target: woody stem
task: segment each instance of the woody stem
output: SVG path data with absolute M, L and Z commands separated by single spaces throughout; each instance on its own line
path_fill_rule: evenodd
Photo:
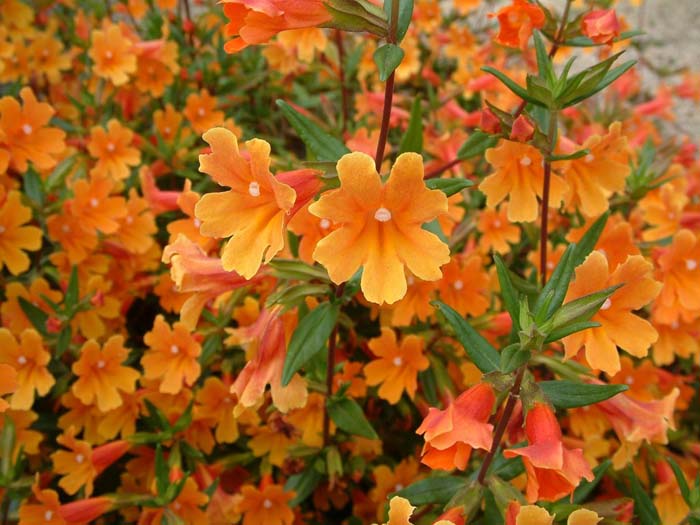
M 551 180 L 551 162 L 545 158 L 542 198 L 541 220 L 540 241 L 540 273 L 542 286 L 545 285 L 547 278 L 547 251 L 548 229 L 548 218 L 549 200 Z M 555 149 L 555 145 L 557 133 L 557 120 L 558 114 L 556 110 L 550 110 L 550 115 L 548 131 L 548 139 L 546 155 L 549 157 Z
M 477 478 L 479 484 L 484 485 L 486 476 L 489 468 L 495 456 L 507 427 L 518 399 L 520 390 L 526 367 L 524 364 L 523 366 L 519 368 L 513 385 L 509 392 L 508 398 L 502 414 L 497 424 L 490 449 L 481 465 Z
M 386 82 L 385 87 L 382 118 L 379 139 L 375 156 L 375 169 L 379 172 L 383 158 L 388 136 L 389 126 L 393 97 L 395 78 L 395 69 L 389 76 Z M 399 0 L 392 0 L 392 13 L 387 41 L 392 44 L 396 44 L 396 35 L 398 20 Z

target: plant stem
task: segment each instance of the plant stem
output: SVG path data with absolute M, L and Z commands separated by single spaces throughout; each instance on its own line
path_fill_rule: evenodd
M 513 385 L 509 392 L 508 398 L 502 414 L 498 422 L 495 430 L 493 436 L 492 444 L 482 464 L 477 477 L 477 481 L 484 486 L 486 476 L 504 435 L 517 401 L 519 397 L 519 393 L 524 375 L 527 367 L 524 365 L 519 368 Z
M 339 79 L 341 94 L 342 126 L 341 130 L 342 130 L 343 135 L 347 129 L 347 126 L 349 118 L 349 95 L 346 84 L 344 66 L 344 58 L 345 52 L 342 31 L 339 29 L 335 31 L 335 40 L 338 51 L 339 73 Z
M 329 444 L 330 428 L 330 419 L 327 407 L 327 403 L 333 392 L 333 374 L 335 366 L 335 355 L 337 332 L 337 324 L 331 332 L 328 342 L 327 367 L 326 372 L 326 403 L 324 406 L 323 431 L 323 443 L 324 447 Z
M 395 79 L 395 69 L 386 80 L 380 135 L 375 156 L 375 169 L 379 172 L 383 159 L 387 141 L 393 96 Z M 392 44 L 396 44 L 396 35 L 398 20 L 399 0 L 392 0 L 392 13 L 387 41 Z
M 548 229 L 548 220 L 549 200 L 551 180 L 551 162 L 545 159 L 542 198 L 541 218 L 540 241 L 540 273 L 542 286 L 545 285 L 547 278 L 547 251 Z M 555 110 L 550 110 L 550 114 L 548 131 L 547 156 L 551 155 L 555 148 L 555 144 L 557 133 L 557 124 L 558 112 Z

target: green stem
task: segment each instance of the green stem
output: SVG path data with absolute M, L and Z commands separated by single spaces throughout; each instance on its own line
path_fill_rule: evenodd
M 379 172 L 384 155 L 387 141 L 393 96 L 395 79 L 395 71 L 392 72 L 386 81 L 380 135 L 375 156 L 375 165 L 377 172 Z M 392 13 L 387 41 L 392 44 L 396 44 L 396 34 L 398 22 L 399 0 L 392 0 Z

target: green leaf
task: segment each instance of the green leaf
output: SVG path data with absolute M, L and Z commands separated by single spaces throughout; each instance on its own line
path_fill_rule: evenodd
M 29 169 L 23 176 L 24 186 L 23 184 L 24 193 L 36 204 L 43 207 L 44 201 L 44 193 L 42 180 L 38 173 L 33 169 Z
M 474 183 L 468 179 L 458 178 L 448 178 L 444 179 L 438 178 L 433 178 L 425 181 L 428 188 L 432 190 L 436 189 L 442 191 L 448 197 L 449 197 L 467 188 L 471 187 Z
M 623 284 L 619 284 L 594 293 L 583 296 L 567 303 L 554 313 L 552 319 L 552 331 L 560 330 L 570 325 L 587 321 L 598 312 L 607 299 L 613 295 L 616 290 L 620 288 Z
M 77 266 L 73 266 L 67 287 L 64 302 L 66 311 L 72 313 L 73 309 L 77 304 L 79 300 L 79 282 L 78 277 Z
M 634 501 L 634 511 L 639 520 L 640 525 L 661 525 L 661 519 L 647 490 L 642 485 L 631 467 L 628 469 L 630 481 L 631 494 Z
M 500 366 L 500 353 L 484 338 L 457 312 L 449 306 L 439 301 L 433 301 L 432 304 L 438 308 L 453 329 L 458 340 L 462 345 L 474 363 L 482 372 L 487 373 L 499 370 Z
M 366 0 L 332 0 L 332 2 L 325 2 L 324 5 L 333 19 L 322 27 L 332 27 L 348 31 L 362 32 L 366 31 L 382 37 L 386 36 L 388 32 L 388 24 L 386 16 L 383 10 L 377 6 Z
M 573 503 L 582 504 L 589 499 L 588 497 L 600 482 L 612 463 L 611 459 L 606 459 L 593 468 L 594 479 L 592 481 L 582 480 L 574 492 L 572 496 Z M 564 498 L 564 501 L 568 501 L 568 498 Z
M 505 348 L 500 355 L 500 368 L 503 373 L 510 373 L 516 370 L 530 359 L 531 353 L 529 349 L 520 348 L 520 345 L 516 343 Z
M 567 336 L 584 330 L 601 326 L 600 323 L 592 321 L 583 321 L 569 324 L 560 328 L 553 329 L 546 338 L 544 342 L 547 344 L 562 339 Z
M 583 236 L 576 244 L 573 254 L 573 264 L 574 268 L 578 267 L 593 250 L 599 239 L 604 229 L 610 212 L 606 212 L 592 224 Z
M 501 290 L 501 294 L 505 307 L 509 314 L 512 320 L 514 325 L 518 325 L 519 313 L 519 296 L 510 278 L 510 274 L 499 254 L 494 254 L 493 258 L 496 265 L 499 283 Z
M 691 501 L 691 496 L 690 489 L 688 484 L 684 473 L 680 467 L 675 460 L 671 457 L 667 455 L 666 460 L 673 471 L 678 485 L 684 500 L 689 506 L 692 506 Z
M 490 66 L 483 66 L 481 70 L 494 76 L 504 84 L 505 86 L 522 99 L 535 105 L 546 107 L 548 106 L 540 100 L 533 97 L 528 91 L 506 75 L 500 71 Z
M 340 398 L 334 397 L 327 400 L 327 409 L 330 417 L 337 427 L 348 433 L 361 436 L 370 439 L 378 439 L 378 436 L 370 423 L 366 418 L 362 409 L 352 398 Z
M 282 376 L 282 386 L 288 385 L 295 373 L 307 362 L 325 347 L 327 341 L 336 323 L 340 306 L 327 302 L 320 305 L 303 318 L 293 333 L 286 356 Z
M 423 129 L 422 112 L 421 97 L 416 97 L 413 104 L 410 118 L 407 130 L 401 141 L 399 152 L 400 153 L 410 152 L 421 153 L 423 149 Z
M 158 444 L 156 448 L 154 469 L 155 473 L 157 494 L 160 496 L 164 496 L 170 484 L 169 479 L 169 469 L 165 460 L 161 444 Z
M 289 122 L 299 135 L 302 140 L 320 161 L 336 161 L 346 154 L 350 151 L 341 141 L 322 130 L 314 123 L 291 106 L 279 98 L 276 102 Z
M 331 282 L 325 269 L 319 266 L 313 266 L 299 260 L 287 259 L 280 259 L 274 258 L 268 265 L 274 270 L 274 276 L 280 279 L 291 279 L 307 281 L 311 279 L 321 280 L 325 282 Z
M 4 421 L 2 431 L 0 434 L 0 474 L 4 480 L 7 480 L 12 469 L 13 465 L 12 461 L 16 438 L 16 431 L 14 422 L 8 414 L 4 414 Z
M 376 49 L 373 55 L 374 61 L 378 68 L 379 78 L 384 83 L 400 64 L 404 57 L 404 51 L 398 45 L 387 43 Z
M 457 154 L 457 158 L 464 160 L 481 155 L 488 149 L 494 147 L 498 142 L 500 138 L 496 135 L 492 135 L 479 130 L 474 131 L 460 148 Z
M 70 325 L 66 325 L 61 331 L 57 339 L 55 354 L 55 358 L 59 359 L 68 348 L 72 337 L 72 330 Z
M 563 304 L 574 269 L 573 260 L 573 256 L 576 245 L 572 243 L 566 249 L 559 262 L 552 273 L 549 280 L 543 288 L 533 308 L 537 325 L 540 326 L 545 320 L 549 320 L 557 309 Z
M 564 380 L 541 381 L 537 384 L 555 407 L 564 409 L 580 407 L 594 404 L 610 398 L 622 392 L 626 391 L 629 387 L 623 384 L 596 384 L 580 383 Z
M 546 157 L 545 161 L 546 160 L 550 162 L 564 161 L 569 160 L 574 160 L 585 156 L 589 154 L 590 150 L 584 148 L 569 154 L 553 155 Z
M 299 505 L 311 495 L 322 478 L 322 474 L 316 470 L 313 466 L 309 466 L 303 471 L 293 475 L 288 478 L 284 486 L 285 492 L 294 492 L 295 496 L 289 503 L 290 507 L 295 507 Z
M 23 297 L 18 297 L 19 305 L 31 323 L 37 331 L 43 335 L 47 335 L 46 326 L 48 318 L 48 314 L 27 300 Z
M 398 21 L 396 31 L 396 38 L 397 42 L 401 42 L 403 39 L 407 31 L 411 21 L 414 4 L 414 0 L 399 0 Z M 388 20 L 391 20 L 392 12 L 392 0 L 385 0 L 384 5 L 384 9 Z
M 409 500 L 412 505 L 417 506 L 432 504 L 445 504 L 450 501 L 456 492 L 466 484 L 466 479 L 461 477 L 453 476 L 437 476 L 420 480 L 397 492 L 396 495 L 403 497 Z
M 422 225 L 422 229 L 431 233 L 437 236 L 443 243 L 448 243 L 448 239 L 443 231 L 438 219 L 435 219 L 431 221 Z

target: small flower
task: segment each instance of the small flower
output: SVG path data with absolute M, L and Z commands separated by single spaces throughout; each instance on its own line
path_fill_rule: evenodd
M 457 256 L 443 269 L 444 277 L 438 282 L 441 300 L 464 316 L 469 315 L 476 317 L 485 313 L 489 305 L 489 276 L 486 272 L 480 255 L 474 254 L 465 257 Z
M 216 110 L 217 100 L 206 89 L 202 89 L 199 93 L 191 93 L 186 100 L 186 105 L 183 113 L 190 122 L 195 132 L 200 134 L 213 127 L 222 125 L 224 121 L 224 111 Z M 209 141 L 204 137 L 207 142 Z
M 94 63 L 93 72 L 99 77 L 109 80 L 116 86 L 121 86 L 127 82 L 130 74 L 135 73 L 137 66 L 137 61 L 132 42 L 124 36 L 118 25 L 110 25 L 104 29 L 91 31 L 91 47 L 88 54 Z
M 243 516 L 242 525 L 291 525 L 294 521 L 294 514 L 288 503 L 294 498 L 294 492 L 286 492 L 281 485 L 269 484 L 263 488 L 258 489 L 251 485 L 244 485 L 241 489 L 241 500 L 238 505 L 238 510 Z
M 135 389 L 135 383 L 139 376 L 137 371 L 122 364 L 128 356 L 128 350 L 123 346 L 124 338 L 116 335 L 109 338 L 102 348 L 94 339 L 89 340 L 82 346 L 79 359 L 72 365 L 72 371 L 79 377 L 72 386 L 72 393 L 88 406 L 95 403 L 101 412 L 106 412 L 121 405 L 122 400 L 119 391 L 133 393 Z
M 538 29 L 544 26 L 545 20 L 545 15 L 543 10 L 537 5 L 526 0 L 513 0 L 512 4 L 499 10 L 496 15 L 500 25 L 500 30 L 495 40 L 499 44 L 510 47 L 519 48 L 523 50 L 527 47 L 527 43 L 534 29 Z
M 404 337 L 398 345 L 395 332 L 390 328 L 382 328 L 380 337 L 369 340 L 369 347 L 378 358 L 365 365 L 364 372 L 369 386 L 381 385 L 378 392 L 379 396 L 392 404 L 397 404 L 404 390 L 412 400 L 417 388 L 417 372 L 427 369 L 430 363 L 423 353 L 425 342 L 423 338 L 415 335 L 409 335 Z
M 465 470 L 473 448 L 489 450 L 491 446 L 493 426 L 487 423 L 496 400 L 493 389 L 489 383 L 478 383 L 464 392 L 443 411 L 432 407 L 416 432 L 423 435 L 425 442 L 422 452 L 422 462 L 431 468 L 449 470 L 456 469 Z
M 195 413 L 198 418 L 207 418 L 211 419 L 216 427 L 215 436 L 218 443 L 233 443 L 238 438 L 239 434 L 237 422 L 233 415 L 233 408 L 235 405 L 235 401 L 230 391 L 231 383 L 230 377 L 225 377 L 223 381 L 216 377 L 208 377 L 205 381 L 201 389 L 197 392 L 196 397 Z
M 506 449 L 503 455 L 508 458 L 518 456 L 522 457 L 527 473 L 527 482 L 526 495 L 528 502 L 533 503 L 538 500 L 555 501 L 571 493 L 578 485 L 582 478 L 592 482 L 594 476 L 584 457 L 581 449 L 568 449 L 563 444 L 559 423 L 551 407 L 544 403 L 537 403 L 527 414 L 525 425 L 528 446 L 516 449 Z
M 155 320 L 152 330 L 144 335 L 144 341 L 149 348 L 143 356 L 141 361 L 146 379 L 161 379 L 159 391 L 164 393 L 175 394 L 181 391 L 184 385 L 192 386 L 202 372 L 198 359 L 201 352 L 201 346 L 193 337 L 190 330 L 181 322 L 174 323 L 171 329 L 161 314 Z
M 127 212 L 125 199 L 120 196 L 110 196 L 115 189 L 116 184 L 111 178 L 103 176 L 94 176 L 89 180 L 83 179 L 77 180 L 73 186 L 74 198 L 69 201 L 70 213 L 77 218 L 77 222 L 86 227 L 93 228 L 105 234 L 115 233 L 119 228 L 118 220 L 126 216 Z M 71 234 L 77 234 L 72 227 L 64 233 Z M 70 221 L 63 224 L 70 225 Z
M 91 156 L 98 159 L 93 172 L 98 175 L 119 180 L 126 179 L 130 172 L 129 167 L 139 165 L 141 157 L 139 150 L 131 146 L 134 136 L 134 132 L 121 124 L 118 120 L 113 118 L 108 121 L 106 130 L 101 126 L 94 126 L 91 130 L 87 148 Z
M 41 336 L 33 329 L 24 329 L 20 335 L 20 342 L 17 341 L 10 331 L 5 328 L 0 328 L 0 362 L 12 367 L 16 372 L 17 387 L 10 401 L 12 408 L 18 410 L 27 410 L 32 407 L 35 397 L 35 391 L 41 396 L 45 396 L 54 384 L 54 379 L 47 367 L 51 357 L 44 347 Z
M 9 365 L 0 363 L 0 396 L 2 396 L 13 393 L 18 386 L 16 369 Z M 8 402 L 0 397 L 0 413 L 4 413 L 10 406 Z
M 17 191 L 11 191 L 5 196 L 4 188 L 0 187 L 0 271 L 5 265 L 13 275 L 19 275 L 29 268 L 30 260 L 25 251 L 35 251 L 41 248 L 42 232 L 39 227 L 25 225 L 32 219 L 32 213 L 30 208 L 21 204 L 21 194 Z
M 442 277 L 440 267 L 449 261 L 449 247 L 435 235 L 423 229 L 422 225 L 447 212 L 447 197 L 438 190 L 428 190 L 423 179 L 423 163 L 420 154 L 404 153 L 397 158 L 387 183 L 383 184 L 375 168 L 373 158 L 358 152 L 344 155 L 336 164 L 341 185 L 339 189 L 328 192 L 309 207 L 310 213 L 330 220 L 339 227 L 319 241 L 313 255 L 315 259 L 326 267 L 333 282 L 337 284 L 348 281 L 362 265 L 361 288 L 367 300 L 379 304 L 396 302 L 405 296 L 407 288 L 406 268 L 421 280 L 434 281 Z
M 593 41 L 598 44 L 607 44 L 611 45 L 614 39 L 620 35 L 620 26 L 614 9 L 602 9 L 598 10 L 594 10 L 585 15 L 582 20 L 582 25 L 583 33 Z

